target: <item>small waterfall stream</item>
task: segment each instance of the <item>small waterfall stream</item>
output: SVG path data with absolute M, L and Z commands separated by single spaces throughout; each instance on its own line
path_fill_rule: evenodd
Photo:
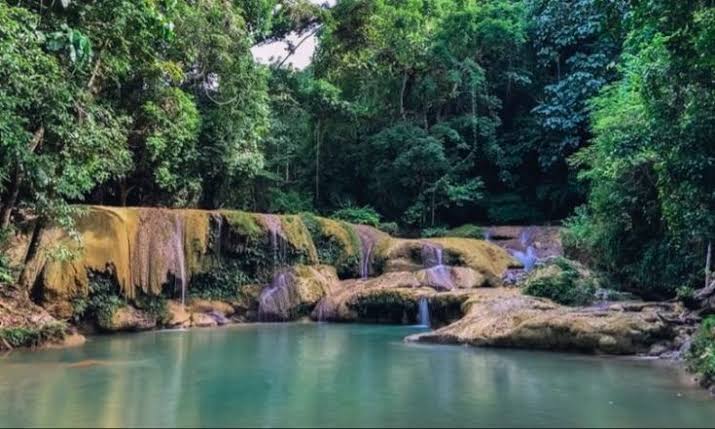
M 525 228 L 520 235 L 520 243 L 525 249 L 524 251 L 514 250 L 513 249 L 512 254 L 524 267 L 524 271 L 529 272 L 533 270 L 538 260 L 535 247 L 531 243 L 532 240 L 530 232 Z
M 280 268 L 284 262 L 286 258 L 285 254 L 287 250 L 284 244 L 281 236 L 282 234 L 282 225 L 280 217 L 277 215 L 270 214 L 268 215 L 264 215 L 265 223 L 270 233 L 270 242 L 273 258 L 273 265 L 274 269 Z
M 431 325 L 429 310 L 429 303 L 427 298 L 424 297 L 419 299 L 418 306 L 418 325 L 426 327 L 430 327 Z
M 359 273 L 361 279 L 369 279 L 372 262 L 373 253 L 375 245 L 375 240 L 369 228 L 359 224 L 356 228 L 360 240 L 361 246 Z
M 178 280 L 181 290 L 181 305 L 185 307 L 187 278 L 185 261 L 184 246 L 184 231 L 182 219 L 179 215 L 176 215 L 175 220 L 175 229 L 173 237 L 174 252 L 176 257 L 175 260 L 177 266 L 175 268 L 175 286 Z
M 443 256 L 443 251 L 442 247 L 429 243 L 425 243 L 422 248 L 421 253 L 422 261 L 423 265 L 426 269 L 426 273 L 429 284 L 433 287 L 450 290 L 454 288 L 449 268 L 444 265 Z
M 258 317 L 259 321 L 266 322 L 281 320 L 287 317 L 287 311 L 290 306 L 290 293 L 289 288 L 291 280 L 289 274 L 285 271 L 281 271 L 274 276 L 270 285 L 263 289 L 259 297 Z

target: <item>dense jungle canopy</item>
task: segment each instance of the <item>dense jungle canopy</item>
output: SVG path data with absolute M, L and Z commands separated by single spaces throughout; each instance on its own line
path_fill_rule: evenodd
M 707 0 L 342 0 L 330 7 L 303 0 L 3 0 L 0 7 L 0 227 L 6 230 L 27 213 L 70 228 L 76 204 L 217 208 L 286 213 L 317 212 L 409 232 L 442 230 L 464 224 L 566 224 L 565 242 L 572 252 L 628 287 L 659 296 L 672 296 L 679 287 L 701 287 L 706 245 L 715 234 L 715 2 Z M 250 48 L 293 34 L 319 40 L 311 66 L 297 71 L 279 60 L 268 66 L 255 62 Z

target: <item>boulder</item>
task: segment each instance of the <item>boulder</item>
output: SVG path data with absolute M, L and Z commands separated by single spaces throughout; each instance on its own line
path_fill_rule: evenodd
M 419 300 L 424 299 L 429 300 L 430 313 L 439 315 L 434 322 L 441 324 L 461 317 L 461 304 L 469 298 L 469 289 L 455 289 L 451 291 L 438 293 L 436 289 L 419 280 L 420 272 L 391 272 L 375 278 L 359 280 L 349 280 L 341 282 L 335 290 L 317 305 L 311 316 L 314 320 L 323 321 L 410 324 L 416 324 Z
M 297 266 L 277 273 L 272 283 L 264 288 L 259 298 L 259 319 L 263 321 L 281 321 L 296 320 L 302 317 L 309 315 L 316 303 L 333 290 L 339 281 L 334 267 L 328 266 Z
M 430 268 L 433 264 L 426 263 L 434 261 L 425 261 L 425 248 L 440 249 L 443 256 L 443 264 L 447 266 L 457 266 L 466 267 L 482 275 L 487 283 L 491 286 L 501 286 L 501 278 L 509 267 L 515 267 L 519 264 L 505 249 L 483 240 L 448 237 L 450 238 L 410 239 L 384 239 L 377 243 L 375 251 L 375 261 L 381 272 L 412 272 Z
M 186 307 L 175 301 L 167 301 L 167 309 L 168 315 L 166 325 L 172 328 L 177 328 L 188 327 L 191 322 L 191 314 L 187 311 Z
M 157 325 L 156 318 L 146 313 L 131 306 L 125 306 L 116 310 L 109 319 L 103 318 L 98 318 L 98 325 L 102 330 L 110 332 L 135 331 L 142 331 L 154 329 Z
M 214 300 L 196 299 L 192 299 L 188 306 L 190 312 L 201 313 L 218 313 L 225 317 L 231 317 L 235 312 L 234 307 L 230 304 L 225 302 Z
M 210 314 L 200 313 L 192 313 L 191 318 L 191 325 L 194 327 L 204 328 L 209 327 L 213 327 L 218 326 L 217 321 Z
M 489 286 L 487 279 L 483 274 L 469 267 L 460 267 L 442 266 L 419 270 L 415 275 L 421 285 L 431 287 L 438 290 L 464 289 L 468 289 L 485 286 Z
M 675 337 L 672 328 L 661 316 L 665 313 L 675 314 L 683 310 L 676 304 L 634 303 L 630 305 L 622 304 L 577 308 L 565 307 L 547 300 L 523 295 L 518 289 L 497 288 L 493 289 L 476 289 L 471 291 L 469 300 L 463 305 L 467 315 L 456 322 L 435 331 L 409 337 L 407 341 L 458 344 L 467 344 L 477 346 L 511 347 L 624 355 L 647 352 L 654 344 Z

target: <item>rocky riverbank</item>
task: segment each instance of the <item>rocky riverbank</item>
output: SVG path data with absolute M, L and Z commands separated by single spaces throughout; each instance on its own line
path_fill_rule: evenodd
M 427 317 L 435 331 L 407 339 L 412 341 L 616 354 L 643 354 L 672 356 L 687 345 L 686 323 L 681 323 L 685 310 L 676 303 L 614 302 L 600 301 L 595 305 L 572 307 L 526 295 L 517 287 L 504 287 L 521 281 L 535 262 L 561 253 L 557 228 L 500 227 L 487 229 L 484 240 L 450 237 L 413 240 L 394 238 L 376 229 L 308 215 L 283 216 L 227 211 L 169 210 L 164 209 L 91 207 L 77 220 L 78 242 L 61 230 L 47 229 L 38 236 L 18 236 L 13 254 L 27 256 L 31 242 L 38 241 L 40 250 L 28 261 L 23 278 L 27 287 L 7 288 L 0 306 L 1 330 L 16 329 L 14 342 L 2 341 L 2 349 L 24 344 L 58 343 L 77 326 L 85 332 L 121 332 L 168 328 L 209 327 L 257 321 L 288 321 L 309 318 L 318 321 L 405 324 L 423 323 Z M 58 259 L 57 252 L 71 256 Z M 26 338 L 15 338 L 27 330 Z

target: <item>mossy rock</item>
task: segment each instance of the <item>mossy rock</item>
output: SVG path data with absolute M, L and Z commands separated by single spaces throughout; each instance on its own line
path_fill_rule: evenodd
M 575 306 L 581 306 L 591 304 L 596 298 L 596 292 L 600 285 L 600 280 L 598 276 L 578 263 L 561 257 L 556 257 L 548 260 L 539 266 L 527 276 L 523 284 L 524 293 L 538 297 L 547 298 L 564 305 Z
M 318 258 L 321 264 L 330 265 L 335 267 L 340 278 L 353 278 L 358 276 L 361 253 L 361 241 L 355 230 L 354 226 L 345 222 L 316 216 L 309 213 L 303 213 L 300 217 L 310 233 L 317 252 Z
M 376 247 L 376 258 L 377 264 L 384 272 L 407 271 L 415 271 L 425 268 L 422 259 L 422 249 L 426 246 L 437 246 L 443 249 L 444 264 L 468 267 L 482 274 L 489 286 L 500 286 L 502 276 L 508 268 L 518 264 L 505 250 L 500 247 L 485 241 L 472 239 L 447 237 L 416 240 L 398 239 L 393 238 L 381 240 Z
M 290 321 L 309 316 L 317 303 L 324 297 L 334 290 L 337 285 L 338 279 L 334 267 L 322 265 L 312 266 L 299 265 L 286 270 L 281 274 L 285 276 L 285 282 L 277 285 L 269 285 L 264 288 L 259 298 L 259 317 L 264 321 Z

